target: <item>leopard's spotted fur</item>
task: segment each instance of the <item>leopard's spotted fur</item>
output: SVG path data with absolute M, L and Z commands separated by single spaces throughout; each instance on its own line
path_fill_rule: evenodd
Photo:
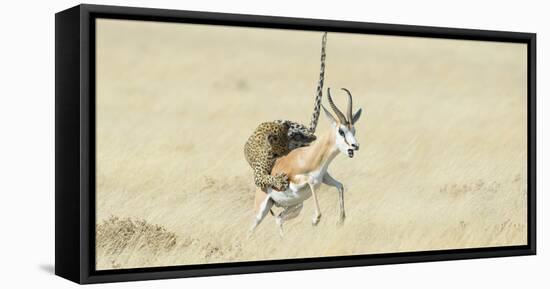
M 288 134 L 290 126 L 286 123 L 266 122 L 259 125 L 254 132 L 249 138 L 244 147 L 245 158 L 254 171 L 255 185 L 265 190 L 268 187 L 272 187 L 278 190 L 285 190 L 288 185 L 288 180 L 285 175 L 271 176 L 271 170 L 277 158 L 285 155 L 290 151 L 289 144 Z
M 317 88 L 314 109 L 311 121 L 309 128 L 301 124 L 286 120 L 278 120 L 271 122 L 266 122 L 259 125 L 246 143 L 244 150 L 245 157 L 254 172 L 254 176 L 255 184 L 264 190 L 268 187 L 272 187 L 280 191 L 285 190 L 288 186 L 288 178 L 285 174 L 281 175 L 272 176 L 271 171 L 277 158 L 286 154 L 296 148 L 306 146 L 316 139 L 314 133 L 319 117 L 325 67 L 325 50 L 327 33 L 325 32 L 322 39 L 321 62 L 320 76 Z

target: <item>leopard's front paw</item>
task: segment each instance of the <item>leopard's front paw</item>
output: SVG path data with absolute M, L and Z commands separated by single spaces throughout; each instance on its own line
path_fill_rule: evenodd
M 273 187 L 277 190 L 280 191 L 284 191 L 288 189 L 289 183 L 288 177 L 286 174 L 282 173 L 275 175 L 274 178 L 275 182 Z

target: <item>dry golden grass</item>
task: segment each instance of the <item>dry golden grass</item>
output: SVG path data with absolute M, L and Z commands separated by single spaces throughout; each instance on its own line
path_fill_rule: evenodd
M 280 239 L 272 217 L 268 216 L 251 239 L 245 238 L 253 217 L 254 180 L 242 153 L 243 144 L 256 125 L 263 121 L 283 118 L 309 123 L 319 66 L 320 33 L 122 21 L 100 20 L 98 24 L 97 55 L 97 269 L 126 268 L 273 259 L 514 245 L 525 244 L 527 236 L 526 171 L 527 165 L 526 46 L 518 44 L 328 33 L 326 87 L 347 87 L 353 92 L 355 108 L 362 107 L 365 112 L 355 127 L 361 148 L 353 159 L 339 155 L 330 168 L 331 174 L 345 184 L 347 220 L 341 227 L 337 225 L 337 191 L 322 186 L 319 194 L 323 218 L 317 227 L 311 227 L 312 205 L 308 199 L 301 215 L 287 224 L 285 239 Z M 321 115 L 318 131 L 327 130 L 327 120 Z M 343 107 L 345 97 L 335 92 L 335 100 Z
M 115 268 L 121 268 L 117 262 L 123 261 L 128 263 L 128 259 L 139 257 L 131 252 L 142 252 L 142 254 L 147 254 L 148 258 L 170 250 L 175 247 L 177 238 L 175 233 L 169 232 L 164 228 L 158 225 L 153 225 L 148 223 L 144 220 L 133 220 L 129 218 L 122 219 L 113 216 L 96 226 L 96 246 L 98 254 L 110 256 L 112 266 Z

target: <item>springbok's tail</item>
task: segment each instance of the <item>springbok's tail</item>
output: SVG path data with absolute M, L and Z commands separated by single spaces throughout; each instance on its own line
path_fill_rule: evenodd
M 320 109 L 322 98 L 323 85 L 324 81 L 325 67 L 326 47 L 327 37 L 327 32 L 324 32 L 322 39 L 321 58 L 320 75 L 316 91 L 316 94 L 313 114 L 310 123 L 309 129 L 312 134 L 315 132 L 319 117 L 320 113 Z

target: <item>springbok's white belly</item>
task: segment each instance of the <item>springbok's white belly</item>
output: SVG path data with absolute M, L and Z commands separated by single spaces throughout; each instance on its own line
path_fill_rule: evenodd
M 296 179 L 303 180 L 299 183 L 295 183 L 291 182 L 287 190 L 285 191 L 278 191 L 272 188 L 268 188 L 268 193 L 271 198 L 275 203 L 276 206 L 289 207 L 297 205 L 304 202 L 306 200 L 311 197 L 312 193 L 310 188 L 309 183 L 314 184 L 321 183 L 322 177 L 322 173 L 318 172 L 314 172 L 306 175 L 297 176 Z

